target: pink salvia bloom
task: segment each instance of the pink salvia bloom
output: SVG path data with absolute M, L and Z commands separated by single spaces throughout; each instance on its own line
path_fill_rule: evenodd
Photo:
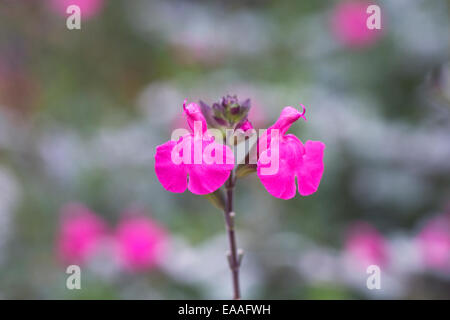
M 201 195 L 213 192 L 222 186 L 229 176 L 231 171 L 234 167 L 234 156 L 232 151 L 228 146 L 214 142 L 214 137 L 208 134 L 206 121 L 199 106 L 195 103 L 191 103 L 186 106 L 186 100 L 183 107 L 190 128 L 193 132 L 183 136 L 177 141 L 169 141 L 157 147 L 155 157 L 155 171 L 158 179 L 164 188 L 169 191 L 177 193 L 185 192 L 186 188 L 193 193 Z
M 348 47 L 353 48 L 361 48 L 369 46 L 375 43 L 381 34 L 381 30 L 375 29 L 371 30 L 367 28 L 367 20 L 369 16 L 366 11 L 370 3 L 365 1 L 357 1 L 351 0 L 338 3 L 333 11 L 331 21 L 331 30 L 339 42 Z
M 76 5 L 80 8 L 81 14 L 81 19 L 87 19 L 95 16 L 99 14 L 102 9 L 104 5 L 104 0 L 48 0 L 52 9 L 62 16 L 67 17 L 69 13 L 65 12 L 70 5 Z
M 259 157 L 257 165 L 257 173 L 262 183 L 268 192 L 275 197 L 283 199 L 289 199 L 295 196 L 296 192 L 296 188 L 295 179 L 297 178 L 299 193 L 304 196 L 309 195 L 317 191 L 324 170 L 323 157 L 325 144 L 319 141 L 308 141 L 304 144 L 294 135 L 286 133 L 291 125 L 300 118 L 307 119 L 303 116 L 305 112 L 301 113 L 293 107 L 288 106 L 283 109 L 278 120 L 266 132 L 259 140 L 258 147 Z M 278 148 L 275 147 L 278 142 Z M 272 159 L 267 162 L 266 159 Z
M 388 261 L 388 252 L 384 238 L 374 227 L 369 224 L 364 222 L 353 224 L 347 235 L 345 246 L 345 251 L 351 259 L 353 264 L 365 268 L 371 265 L 385 266 Z
M 80 264 L 85 262 L 94 254 L 100 243 L 104 238 L 106 234 L 106 227 L 104 222 L 90 210 L 81 204 L 74 204 L 67 204 L 62 210 L 62 218 L 57 242 L 59 254 L 62 261 L 69 264 L 72 263 Z
M 434 269 L 450 271 L 450 213 L 433 219 L 425 226 L 418 236 L 419 249 L 425 265 Z
M 132 271 L 143 271 L 157 266 L 161 261 L 167 248 L 167 243 L 168 237 L 166 231 L 154 221 L 148 218 L 141 216 L 124 218 L 118 225 L 116 236 L 119 252 L 119 259 L 125 270 Z

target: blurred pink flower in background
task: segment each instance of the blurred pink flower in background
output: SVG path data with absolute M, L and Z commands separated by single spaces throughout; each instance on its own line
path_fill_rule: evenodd
M 131 214 L 124 218 L 118 225 L 116 236 L 116 241 L 118 242 L 119 258 L 123 267 L 129 271 L 142 271 L 157 266 L 161 261 L 167 248 L 168 240 L 167 232 L 153 220 L 140 215 L 134 215 L 132 211 Z
M 82 204 L 70 203 L 63 207 L 61 223 L 57 242 L 59 257 L 66 264 L 82 264 L 91 261 L 105 253 L 110 262 L 119 261 L 122 268 L 128 271 L 139 271 L 154 267 L 159 263 L 167 248 L 168 239 L 167 232 L 153 220 L 145 217 L 141 211 L 133 210 L 126 211 L 124 218 L 119 222 L 115 235 L 109 233 L 106 223 L 93 212 Z
M 388 262 L 388 257 L 386 243 L 382 235 L 371 225 L 365 222 L 358 222 L 351 227 L 346 237 L 345 250 L 354 264 L 366 268 L 371 265 L 385 266 Z
M 365 1 L 357 1 L 351 0 L 338 3 L 333 10 L 331 20 L 331 31 L 339 42 L 344 45 L 353 48 L 361 48 L 369 46 L 375 43 L 379 38 L 381 34 L 381 30 L 368 30 L 366 23 L 367 19 L 370 15 L 366 13 L 367 6 L 373 4 Z M 383 29 L 383 19 L 381 17 L 382 25 Z
M 419 234 L 417 238 L 419 249 L 421 253 L 421 256 L 425 265 L 431 268 L 450 271 L 450 213 L 437 217 L 428 222 Z
M 98 15 L 101 11 L 104 6 L 104 0 L 48 0 L 51 8 L 56 12 L 61 15 L 65 17 L 69 15 L 66 12 L 68 6 L 72 5 L 76 5 L 80 7 L 81 13 L 81 19 L 90 18 Z
M 75 263 L 79 264 L 85 262 L 94 254 L 100 243 L 106 235 L 106 226 L 104 222 L 89 209 L 81 204 L 73 203 L 65 206 L 62 210 L 62 218 L 57 243 L 59 255 L 60 259 L 65 263 Z

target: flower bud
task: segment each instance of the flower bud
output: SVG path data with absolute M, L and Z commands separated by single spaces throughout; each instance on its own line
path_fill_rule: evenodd
M 223 97 L 220 101 L 213 104 L 212 107 L 208 106 L 205 102 L 200 101 L 200 106 L 208 124 L 210 128 L 211 127 L 223 130 L 228 129 L 238 129 L 241 125 L 247 121 L 247 115 L 250 109 L 250 99 L 245 100 L 243 103 L 240 103 L 236 95 L 232 96 L 228 95 Z

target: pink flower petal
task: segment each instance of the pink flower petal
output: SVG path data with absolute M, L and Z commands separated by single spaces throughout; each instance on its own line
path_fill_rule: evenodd
M 301 142 L 295 137 L 289 137 L 279 143 L 279 157 L 278 168 L 275 174 L 264 174 L 263 170 L 264 168 L 268 169 L 275 164 L 271 162 L 264 164 L 262 160 L 267 156 L 267 153 L 271 151 L 270 148 L 262 153 L 257 165 L 257 174 L 265 188 L 272 196 L 283 199 L 289 199 L 295 196 L 296 192 L 295 178 L 295 174 L 298 170 L 302 160 L 301 155 Z
M 187 186 L 187 175 L 185 166 L 182 164 L 177 165 L 173 163 L 171 158 L 173 149 L 178 143 L 174 141 L 169 141 L 161 145 L 156 148 L 155 161 L 155 172 L 159 181 L 166 190 L 176 193 L 181 193 L 185 191 Z
M 203 151 L 208 146 L 213 149 L 212 156 L 221 149 L 222 156 L 219 161 L 209 164 L 205 163 L 205 157 L 201 164 L 192 164 L 187 166 L 187 171 L 189 175 L 189 179 L 188 188 L 192 193 L 201 195 L 213 192 L 222 186 L 228 178 L 232 169 L 234 168 L 234 156 L 232 151 L 228 146 L 212 142 L 207 139 L 203 139 Z
M 232 169 L 234 168 L 234 156 L 232 151 L 228 146 L 213 142 L 212 138 L 206 136 L 194 137 L 191 135 L 185 135 L 179 142 L 170 141 L 157 147 L 155 158 L 155 171 L 158 178 L 161 183 L 166 190 L 177 193 L 184 192 L 187 187 L 192 193 L 201 195 L 213 192 L 222 186 L 228 178 Z M 190 144 L 191 156 L 182 160 L 182 151 L 180 155 L 181 164 L 174 163 L 172 157 L 172 151 L 175 146 L 181 151 L 182 147 Z M 195 155 L 196 150 L 200 150 L 202 154 Z M 201 148 L 194 145 L 200 142 L 202 144 Z M 217 159 L 215 159 L 216 152 L 218 153 Z M 212 159 L 207 156 L 211 153 Z M 201 160 L 196 164 L 196 159 Z
M 323 157 L 325 146 L 325 144 L 319 141 L 307 141 L 305 145 L 305 153 L 303 156 L 303 163 L 300 168 L 297 174 L 298 180 L 298 190 L 301 195 L 306 196 L 316 192 L 319 186 L 322 176 L 324 170 Z

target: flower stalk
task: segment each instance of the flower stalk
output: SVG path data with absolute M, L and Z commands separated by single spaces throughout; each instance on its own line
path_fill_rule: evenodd
M 239 275 L 239 270 L 243 255 L 242 251 L 238 250 L 236 241 L 235 226 L 234 222 L 235 214 L 233 210 L 233 196 L 235 181 L 234 171 L 231 171 L 229 178 L 225 184 L 226 192 L 226 204 L 224 212 L 226 226 L 229 243 L 230 250 L 227 255 L 228 261 L 232 276 L 233 292 L 233 299 L 237 300 L 241 298 L 240 290 Z

